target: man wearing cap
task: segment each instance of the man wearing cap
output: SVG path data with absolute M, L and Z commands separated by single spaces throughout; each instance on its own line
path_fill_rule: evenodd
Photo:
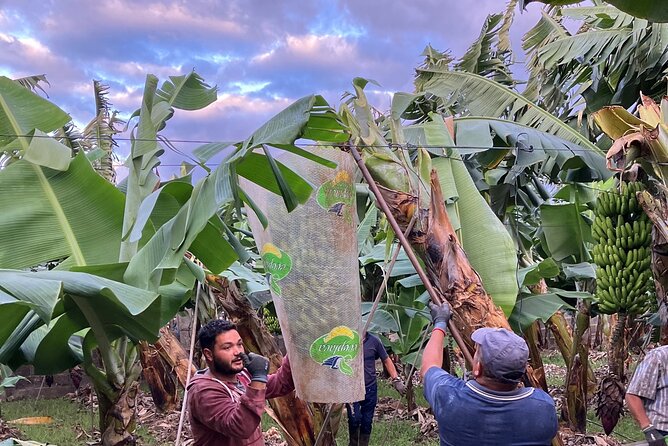
M 479 328 L 471 336 L 476 346 L 471 380 L 465 381 L 454 376 L 441 369 L 444 339 L 451 311 L 448 303 L 437 305 L 430 303 L 434 328 L 423 354 L 421 372 L 424 384 L 424 394 L 432 409 L 439 427 L 440 446 L 490 445 L 523 446 L 549 445 L 557 432 L 558 424 L 554 402 L 548 394 L 539 389 L 523 387 L 519 384 L 525 372 L 528 358 L 528 348 L 525 341 L 511 331 L 501 328 Z
M 626 400 L 629 410 L 641 428 L 649 445 L 654 446 L 666 446 L 665 438 L 668 434 L 668 346 L 662 346 L 651 350 L 637 368 L 627 389 Z

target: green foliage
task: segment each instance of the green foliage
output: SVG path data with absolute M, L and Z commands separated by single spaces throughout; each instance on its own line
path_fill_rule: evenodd
M 7 388 L 14 387 L 16 383 L 22 380 L 28 380 L 22 376 L 18 375 L 13 375 L 12 369 L 5 365 L 0 363 L 0 396 L 2 396 Z
M 533 103 L 520 94 L 503 85 L 476 74 L 472 73 L 453 71 L 446 71 L 427 68 L 419 70 L 420 75 L 427 79 L 421 87 L 419 93 L 430 93 L 443 100 L 443 106 L 447 109 L 453 107 L 457 110 L 461 109 L 468 115 L 495 118 L 507 118 L 516 122 L 559 137 L 567 141 L 577 144 L 583 149 L 602 156 L 601 150 L 593 144 L 584 136 L 554 115 Z
M 663 73 L 668 65 L 668 24 L 652 22 L 627 14 L 612 6 L 598 4 L 593 6 L 555 8 L 549 14 L 544 13 L 540 22 L 525 35 L 523 46 L 528 51 L 530 79 L 526 95 L 563 116 L 576 116 L 584 99 L 587 114 L 608 105 L 619 104 L 627 108 L 636 102 L 640 91 L 652 97 L 660 96 L 664 93 Z M 653 12 L 668 11 L 662 2 L 617 0 L 608 3 L 634 5 L 641 9 L 640 4 L 653 5 Z M 578 32 L 572 35 L 560 24 L 563 17 L 582 21 Z
M 645 19 L 652 22 L 668 22 L 668 6 L 663 2 L 652 0 L 606 0 L 605 2 L 615 6 L 618 9 L 638 18 Z M 553 6 L 562 6 L 580 3 L 580 0 L 520 0 L 520 8 L 525 8 L 527 4 L 534 2 L 538 2 Z
M 0 217 L 0 235 L 9 243 L 0 255 L 0 268 L 25 268 L 56 259 L 66 259 L 53 271 L 34 273 L 4 270 L 0 278 L 0 303 L 9 315 L 0 333 L 3 342 L 0 356 L 13 364 L 32 362 L 39 368 L 55 372 L 87 358 L 91 348 L 100 347 L 108 378 L 121 384 L 123 372 L 130 374 L 133 348 L 125 350 L 129 355 L 126 359 L 116 353 L 112 344 L 119 336 L 126 335 L 133 340 L 154 339 L 160 326 L 172 317 L 190 295 L 196 277 L 204 278 L 201 268 L 183 258 L 188 249 L 216 274 L 232 265 L 237 256 L 238 241 L 224 226 L 217 213 L 239 199 L 236 172 L 265 187 L 304 202 L 312 189 L 301 177 L 272 160 L 269 152 L 259 155 L 251 152 L 259 143 L 268 145 L 291 144 L 306 132 L 320 132 L 341 138 L 343 130 L 325 101 L 315 95 L 305 98 L 257 131 L 250 140 L 237 146 L 240 150 L 194 186 L 178 181 L 159 185 L 153 171 L 163 151 L 156 138 L 177 107 L 190 110 L 204 107 L 215 100 L 215 91 L 194 73 L 185 76 L 173 77 L 158 90 L 158 79 L 151 75 L 147 76 L 142 107 L 131 119 L 139 118 L 134 130 L 126 195 L 96 174 L 83 154 L 77 157 L 62 171 L 46 168 L 43 163 L 17 145 L 17 160 L 0 169 L 0 191 L 5 200 L 14 197 Z M 2 133 L 28 134 L 34 127 L 49 131 L 63 125 L 70 118 L 54 105 L 11 80 L 1 78 L 0 97 L 4 97 L 2 113 L 14 127 Z M 26 290 L 10 288 L 13 281 L 25 280 L 26 274 L 45 285 Z M 43 153 L 60 153 L 60 147 L 52 144 L 40 147 Z M 27 194 L 24 198 L 16 196 L 17 191 Z M 125 287 L 122 293 L 115 292 L 118 287 Z M 271 180 L 262 175 L 270 171 Z M 97 296 L 95 305 L 89 300 Z

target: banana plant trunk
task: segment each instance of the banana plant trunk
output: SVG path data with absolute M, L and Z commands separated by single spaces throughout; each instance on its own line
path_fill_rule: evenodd
M 575 333 L 571 332 L 569 325 L 562 312 L 556 312 L 548 321 L 547 325 L 554 337 L 557 346 L 564 360 L 567 369 L 566 384 L 566 404 L 564 408 L 564 419 L 571 430 L 583 433 L 586 428 L 586 405 L 596 390 L 596 378 L 588 358 L 588 347 L 581 342 L 583 336 L 589 326 L 589 307 L 579 309 L 576 316 Z
M 623 313 L 618 313 L 618 319 L 611 339 L 608 357 L 609 373 L 600 380 L 598 391 L 598 404 L 596 410 L 597 415 L 601 421 L 605 433 L 609 435 L 617 424 L 623 411 L 625 384 L 626 380 L 625 371 L 625 361 L 628 355 L 626 337 L 626 324 L 628 315 Z
M 142 373 L 144 380 L 149 388 L 154 403 L 157 409 L 162 412 L 166 412 L 177 409 L 177 384 L 172 370 L 166 363 L 155 346 L 145 342 L 140 342 L 138 347 L 142 366 Z
M 567 411 L 566 416 L 569 427 L 576 432 L 585 433 L 587 422 L 587 409 L 590 384 L 588 375 L 589 353 L 588 344 L 584 342 L 583 338 L 590 325 L 590 304 L 582 300 L 578 304 L 576 315 L 576 324 L 572 344 L 569 366 L 567 370 L 566 383 L 566 403 Z
M 196 372 L 197 368 L 193 365 L 189 363 L 189 357 L 187 352 L 177 338 L 168 327 L 163 327 L 160 331 L 160 337 L 153 346 L 162 359 L 162 364 L 167 366 L 167 369 L 173 372 L 180 385 L 185 388 L 187 384 L 188 374 L 190 368 L 190 377 Z
M 128 360 L 124 367 L 115 367 L 116 373 L 109 373 L 110 366 L 105 367 L 106 374 L 90 360 L 83 363 L 84 370 L 90 379 L 98 400 L 99 420 L 99 427 L 101 434 L 101 446 L 115 446 L 136 445 L 135 433 L 137 416 L 136 405 L 139 386 L 139 375 L 142 369 L 134 351 L 134 345 L 129 349 L 123 348 L 119 350 L 129 353 L 123 360 Z
M 327 414 L 330 410 L 329 405 L 319 404 L 308 404 L 292 394 L 284 397 L 268 400 L 271 410 L 267 412 L 283 428 L 288 446 L 313 446 L 321 430 L 323 431 L 318 446 L 336 446 L 335 439 L 343 405 L 334 405 L 328 419 Z M 246 298 L 234 284 L 221 277 L 208 275 L 207 280 L 220 305 L 231 319 L 236 322 L 238 330 L 243 340 L 247 350 L 259 353 L 270 359 L 270 370 L 275 370 L 281 363 L 283 357 L 273 337 L 264 326 Z M 327 426 L 323 429 L 323 424 L 327 417 Z
M 136 438 L 134 434 L 136 427 L 136 405 L 138 389 L 139 385 L 138 381 L 134 381 L 126 388 L 120 390 L 115 401 L 108 399 L 106 394 L 97 393 L 99 409 L 101 432 L 101 442 L 103 446 L 115 446 L 136 445 Z
M 160 331 L 160 337 L 153 345 L 142 341 L 138 346 L 142 368 L 143 376 L 150 390 L 156 408 L 164 413 L 176 409 L 178 401 L 177 382 L 182 388 L 186 388 L 189 368 L 191 377 L 196 371 L 196 367 L 189 365 L 188 353 L 168 327 L 162 327 Z
M 414 216 L 417 220 L 406 238 L 424 263 L 427 274 L 436 292 L 443 301 L 448 301 L 453 309 L 453 322 L 460 331 L 468 349 L 472 354 L 475 347 L 470 335 L 477 329 L 484 326 L 510 328 L 509 324 L 502 310 L 494 304 L 484 288 L 480 277 L 472 267 L 458 239 L 445 209 L 445 203 L 436 171 L 431 171 L 431 193 L 429 209 L 420 209 L 418 197 L 406 192 L 392 190 L 379 185 L 381 193 L 401 229 L 405 232 Z
M 524 333 L 525 339 L 529 348 L 530 353 L 529 362 L 533 371 L 534 379 L 546 393 L 549 391 L 545 374 L 544 366 L 538 345 L 539 345 L 539 333 L 540 329 L 538 320 L 536 320 L 528 327 Z M 546 294 L 548 290 L 547 284 L 544 279 L 542 279 L 535 285 L 529 286 L 530 291 L 534 294 Z

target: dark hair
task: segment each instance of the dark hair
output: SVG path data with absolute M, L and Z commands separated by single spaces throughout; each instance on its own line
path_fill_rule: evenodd
M 227 320 L 217 319 L 209 322 L 205 325 L 201 327 L 198 333 L 198 340 L 202 350 L 206 348 L 212 349 L 218 334 L 237 329 L 236 325 L 232 322 Z

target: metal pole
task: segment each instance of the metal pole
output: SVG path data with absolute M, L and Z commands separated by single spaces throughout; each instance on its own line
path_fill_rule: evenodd
M 330 404 L 320 430 L 316 439 L 314 446 L 319 446 L 323 437 L 324 432 L 328 429 L 329 429 L 329 421 L 334 404 Z
M 200 297 L 200 294 L 204 285 L 198 282 L 195 305 L 191 326 L 191 339 L 188 366 L 186 385 L 184 392 L 176 437 L 175 446 L 179 446 L 187 407 L 188 387 L 189 381 L 191 376 L 191 372 L 194 352 L 194 347 L 196 336 L 196 326 L 198 314 L 198 309 Z
M 369 326 L 370 326 L 373 316 L 377 309 L 381 298 L 384 293 L 392 270 L 396 262 L 401 249 L 401 245 L 396 247 L 389 265 L 385 272 L 385 275 L 382 283 L 377 293 L 363 329 L 361 338 L 364 340 Z M 407 235 L 412 229 L 417 216 L 414 215 L 409 224 L 404 235 Z
M 440 299 L 419 262 L 412 248 L 392 214 L 390 209 L 379 190 L 373 178 L 364 163 L 356 147 L 351 145 L 349 146 L 351 153 L 376 199 L 381 210 L 386 216 L 399 241 L 416 271 L 423 283 L 432 301 L 436 303 L 442 303 Z M 462 352 L 467 363 L 472 367 L 473 363 L 473 359 L 459 331 L 451 319 L 448 323 L 449 331 Z

